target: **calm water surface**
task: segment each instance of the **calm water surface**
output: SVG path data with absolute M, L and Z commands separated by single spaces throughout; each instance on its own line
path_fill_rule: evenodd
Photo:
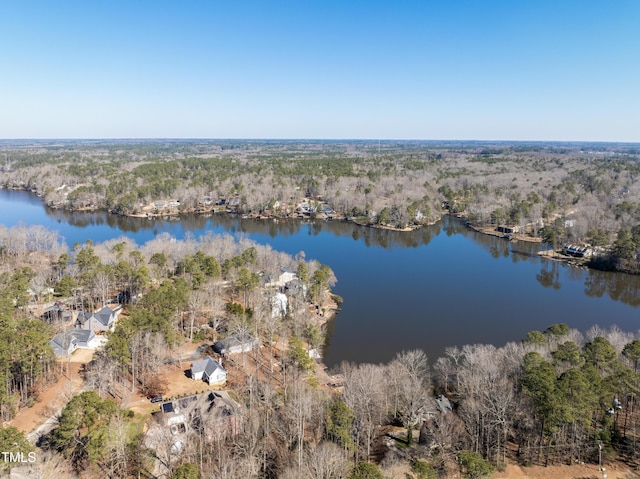
M 164 232 L 181 239 L 188 233 L 197 236 L 206 232 L 239 234 L 293 255 L 304 250 L 308 259 L 314 258 L 332 267 L 339 281 L 333 290 L 345 299 L 342 310 L 329 325 L 329 336 L 324 360 L 330 367 L 344 360 L 359 362 L 386 362 L 402 349 L 423 348 L 433 363 L 448 346 L 487 342 L 499 346 L 509 341 L 520 340 L 531 330 L 540 330 L 560 321 L 584 332 L 595 324 L 605 327 L 615 324 L 625 331 L 637 331 L 640 326 L 640 277 L 578 269 L 538 258 L 539 244 L 513 243 L 469 231 L 458 219 L 445 218 L 437 225 L 409 233 L 374 230 L 340 222 L 319 222 L 242 220 L 225 214 L 208 217 L 192 215 L 176 220 L 124 218 L 104 213 L 63 212 L 45 208 L 39 199 L 25 192 L 0 190 L 0 225 L 40 224 L 61 234 L 69 245 L 89 239 L 98 242 L 126 235 L 141 244 Z

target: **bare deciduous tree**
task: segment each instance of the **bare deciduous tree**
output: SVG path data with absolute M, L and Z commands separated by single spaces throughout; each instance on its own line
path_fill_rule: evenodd
M 395 359 L 388 366 L 390 390 L 394 391 L 396 398 L 395 414 L 407 429 L 407 443 L 411 445 L 413 438 L 413 429 L 427 413 L 433 411 L 433 406 L 430 400 L 430 377 L 426 354 L 420 350 L 398 352 Z

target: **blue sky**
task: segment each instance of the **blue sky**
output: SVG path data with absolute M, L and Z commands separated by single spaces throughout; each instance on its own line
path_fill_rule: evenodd
M 44 1 L 15 0 L 0 3 L 0 138 L 308 138 L 640 141 L 640 2 L 636 0 L 605 1 L 488 0 L 308 1 L 120 1 L 116 0 Z

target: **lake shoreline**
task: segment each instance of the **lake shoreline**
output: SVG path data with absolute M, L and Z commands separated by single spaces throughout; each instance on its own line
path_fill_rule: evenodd
M 305 214 L 293 215 L 278 215 L 271 213 L 252 213 L 244 214 L 226 209 L 213 207 L 207 210 L 198 207 L 169 209 L 160 213 L 145 212 L 141 213 L 122 213 L 93 205 L 89 205 L 82 207 L 70 207 L 66 205 L 46 204 L 38 191 L 28 187 L 18 188 L 0 184 L 0 189 L 28 192 L 41 199 L 44 206 L 56 210 L 61 210 L 69 212 L 104 212 L 117 216 L 133 218 L 173 218 L 191 214 L 202 215 L 226 213 L 239 216 L 243 219 L 266 220 L 310 220 L 343 221 L 363 227 L 400 232 L 409 232 L 438 223 L 446 213 L 434 221 L 422 224 L 416 224 L 401 228 L 383 224 L 378 224 L 360 221 L 355 217 L 342 214 L 329 215 L 322 213 L 318 215 Z
M 43 206 L 56 210 L 61 210 L 69 212 L 102 212 L 116 216 L 128 218 L 169 219 L 178 219 L 187 215 L 217 215 L 225 213 L 231 216 L 236 216 L 242 219 L 282 221 L 297 221 L 302 220 L 333 221 L 351 223 L 359 227 L 404 233 L 413 232 L 422 228 L 435 225 L 446 216 L 453 217 L 463 221 L 467 228 L 479 234 L 504 239 L 508 241 L 520 241 L 532 244 L 542 244 L 542 238 L 516 233 L 506 233 L 498 232 L 494 226 L 480 226 L 473 223 L 463 214 L 455 214 L 444 211 L 438 219 L 428 223 L 400 228 L 388 225 L 378 224 L 362 221 L 355 217 L 336 214 L 329 217 L 323 214 L 313 216 L 309 214 L 305 215 L 280 215 L 260 213 L 242 214 L 223 208 L 212 207 L 208 210 L 197 208 L 170 209 L 161 213 L 121 213 L 92 205 L 83 207 L 72 208 L 65 205 L 49 205 L 45 203 L 42 195 L 32 188 L 25 187 L 21 188 L 4 185 L 0 185 L 0 189 L 26 192 L 34 195 L 42 201 Z M 592 265 L 588 260 L 563 255 L 557 252 L 553 255 L 548 252 L 540 251 L 537 256 L 576 267 L 603 271 L 603 269 Z M 621 270 L 613 270 L 613 272 L 638 276 L 632 272 Z
M 0 189 L 19 191 L 24 191 L 34 195 L 42 201 L 43 206 L 56 210 L 61 210 L 71 212 L 103 212 L 116 216 L 128 218 L 169 219 L 179 219 L 186 215 L 217 215 L 225 213 L 232 216 L 236 216 L 242 219 L 284 221 L 314 220 L 325 221 L 334 221 L 351 223 L 360 227 L 395 232 L 411 232 L 439 223 L 444 216 L 454 217 L 463 221 L 465 226 L 474 232 L 484 235 L 504 239 L 508 241 L 520 241 L 528 243 L 542 243 L 542 238 L 515 233 L 506 234 L 496 231 L 495 227 L 474 225 L 464 214 L 455 214 L 444 211 L 438 220 L 428 223 L 400 228 L 388 225 L 378 224 L 362 221 L 355 217 L 336 214 L 329 217 L 325 215 L 280 215 L 260 213 L 242 214 L 223 208 L 204 210 L 200 208 L 171 209 L 160 213 L 147 212 L 143 213 L 121 213 L 92 205 L 83 207 L 72 208 L 65 205 L 49 205 L 45 203 L 41 195 L 34 189 L 25 187 L 21 188 L 0 185 Z M 574 257 L 558 254 L 552 255 L 542 251 L 537 254 L 543 258 L 587 269 L 602 270 L 589 264 L 589 261 L 583 260 L 577 261 Z M 614 272 L 635 275 L 627 271 L 616 270 Z
M 544 330 L 555 317 L 584 332 L 594 324 L 605 326 L 613 324 L 630 331 L 637 329 L 637 309 L 640 305 L 640 278 L 631 276 L 569 267 L 557 261 L 547 261 L 538 255 L 540 245 L 529 242 L 509 242 L 494 235 L 480 234 L 464 225 L 464 219 L 446 214 L 437 224 L 408 232 L 387 231 L 377 228 L 365 228 L 343 221 L 277 221 L 243 220 L 237 215 L 191 215 L 162 219 L 128 218 L 103 212 L 69 212 L 43 207 L 44 203 L 29 191 L 4 191 L 0 192 L 0 207 L 4 212 L 2 222 L 6 227 L 40 225 L 57 233 L 69 249 L 90 239 L 97 243 L 127 237 L 141 246 L 155 240 L 166 241 L 212 234 L 226 234 L 252 240 L 293 256 L 301 253 L 331 267 L 339 281 L 332 289 L 345 300 L 335 319 L 326 317 L 328 344 L 321 362 L 330 368 L 344 361 L 380 363 L 393 359 L 392 351 L 423 349 L 432 357 L 443 356 L 443 344 L 459 346 L 478 343 L 499 345 L 519 340 L 532 330 Z M 518 321 L 514 321 L 507 308 L 518 311 Z M 20 237 L 27 230 L 21 229 L 10 234 Z M 460 291 L 465 292 L 465 301 L 460 301 Z

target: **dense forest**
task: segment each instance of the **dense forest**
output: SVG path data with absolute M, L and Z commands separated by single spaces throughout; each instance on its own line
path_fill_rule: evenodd
M 546 465 L 621 460 L 635 467 L 640 461 L 638 394 L 640 387 L 640 335 L 595 326 L 584 334 L 559 323 L 501 347 L 477 344 L 448 348 L 444 357 L 429 357 L 429 350 L 399 351 L 388 364 L 342 364 L 328 374 L 310 353 L 324 344 L 325 322 L 342 299 L 329 293 L 337 279 L 329 267 L 299 255 L 295 258 L 241 238 L 211 235 L 179 241 L 165 234 L 141 246 L 126 238 L 94 244 L 91 240 L 68 247 L 55 233 L 40 227 L 0 227 L 0 416 L 0 450 L 26 454 L 36 451 L 37 462 L 27 465 L 29 477 L 115 477 L 228 478 L 409 478 L 484 477 L 510 463 Z M 480 225 L 518 225 L 552 243 L 584 242 L 603 247 L 602 266 L 636 271 L 640 241 L 640 189 L 635 182 L 638 152 L 632 145 L 485 144 L 278 142 L 91 142 L 0 144 L 4 156 L 0 178 L 3 186 L 29 189 L 57 208 L 105 208 L 121 214 L 133 214 L 151 202 L 178 199 L 181 209 L 198 207 L 203 198 L 239 198 L 239 212 L 293 209 L 299 201 L 315 201 L 368 223 L 402 227 L 434 221 L 446 210 Z M 229 374 L 225 397 L 212 395 L 205 413 L 186 403 L 186 419 L 177 434 L 157 425 L 149 413 L 129 408 L 129 397 L 175 396 L 163 373 L 168 365 L 190 366 L 180 353 L 191 345 L 204 345 L 200 352 L 218 357 L 206 346 L 238 332 L 259 338 L 260 347 L 223 360 Z M 80 311 L 95 311 L 107 305 L 123 307 L 116 325 L 80 373 L 83 386 L 56 415 L 55 425 L 34 444 L 10 423 L 18 412 L 35 404 L 60 375 L 70 374 L 69 363 L 54 354 L 50 339 L 72 326 Z M 46 313 L 52 303 L 72 315 Z M 278 279 L 284 270 L 290 275 L 287 288 Z M 214 415 L 213 405 L 223 403 L 223 415 Z
M 237 213 L 291 216 L 304 200 L 313 214 L 319 214 L 321 207 L 364 224 L 403 229 L 435 221 L 445 212 L 462 215 L 476 226 L 506 226 L 559 247 L 564 244 L 589 244 L 600 252 L 591 260 L 595 267 L 635 272 L 639 270 L 640 226 L 639 146 L 634 144 L 581 143 L 519 143 L 387 141 L 382 142 L 292 141 L 136 141 L 3 142 L 0 146 L 0 186 L 29 189 L 40 195 L 48 205 L 72 209 L 103 208 L 118 214 L 144 214 L 150 205 L 173 200 L 179 211 L 206 211 L 222 198 Z

